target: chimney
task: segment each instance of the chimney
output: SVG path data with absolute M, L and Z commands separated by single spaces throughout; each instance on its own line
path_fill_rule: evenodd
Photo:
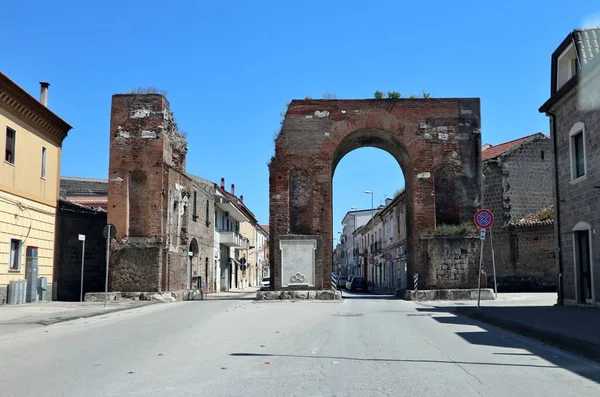
M 240 197 L 240 201 L 243 202 L 244 198 L 244 197 L 242 194 Z
M 43 105 L 47 107 L 48 99 L 48 87 L 51 85 L 47 82 L 40 82 L 41 91 L 40 94 L 40 101 Z
M 221 189 L 224 189 L 225 187 L 225 178 L 221 178 L 221 182 L 220 185 Z
M 233 184 L 231 184 L 231 194 L 235 196 L 235 185 Z

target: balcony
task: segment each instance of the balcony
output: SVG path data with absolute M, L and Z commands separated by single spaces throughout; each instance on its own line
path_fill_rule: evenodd
M 231 248 L 242 249 L 248 249 L 249 245 L 248 239 L 244 237 L 240 234 L 233 231 L 219 230 L 219 243 Z

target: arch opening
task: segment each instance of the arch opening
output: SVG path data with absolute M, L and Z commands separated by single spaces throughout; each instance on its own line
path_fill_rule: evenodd
M 346 290 L 346 281 L 352 276 L 364 281 L 368 290 L 392 294 L 399 289 L 406 288 L 406 273 L 408 253 L 407 236 L 407 191 L 405 187 L 404 172 L 397 158 L 388 151 L 377 147 L 384 144 L 364 135 L 357 139 L 355 134 L 355 144 L 340 146 L 345 153 L 335 166 L 332 177 L 333 217 L 333 238 L 332 269 L 334 286 L 341 290 Z M 352 291 L 362 291 L 361 286 L 355 282 L 349 284 Z

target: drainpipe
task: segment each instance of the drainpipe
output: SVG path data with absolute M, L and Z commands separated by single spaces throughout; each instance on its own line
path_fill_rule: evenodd
M 557 147 L 557 138 L 555 121 L 556 115 L 548 111 L 545 113 L 550 119 L 550 131 L 553 140 L 554 162 L 554 168 L 555 214 L 555 227 L 557 231 L 556 234 L 557 239 L 556 244 L 559 271 L 558 278 L 559 276 L 558 289 L 558 305 L 562 306 L 564 305 L 563 278 L 563 267 L 561 243 L 560 211 L 559 183 L 558 174 Z

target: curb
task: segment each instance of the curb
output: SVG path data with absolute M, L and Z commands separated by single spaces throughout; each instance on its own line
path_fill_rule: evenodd
M 31 324 L 37 324 L 47 326 L 59 323 L 80 319 L 93 317 L 123 311 L 136 309 L 160 303 L 164 303 L 166 302 L 152 301 L 148 301 L 148 304 L 139 305 L 131 307 L 121 307 L 109 309 L 103 311 L 87 313 L 79 315 L 74 315 L 65 317 L 61 317 L 48 320 L 36 321 Z
M 600 345 L 585 341 L 568 337 L 564 335 L 544 330 L 513 321 L 500 318 L 483 313 L 464 308 L 457 308 L 455 312 L 475 320 L 499 327 L 526 337 L 536 339 L 544 343 L 598 362 L 600 362 Z

